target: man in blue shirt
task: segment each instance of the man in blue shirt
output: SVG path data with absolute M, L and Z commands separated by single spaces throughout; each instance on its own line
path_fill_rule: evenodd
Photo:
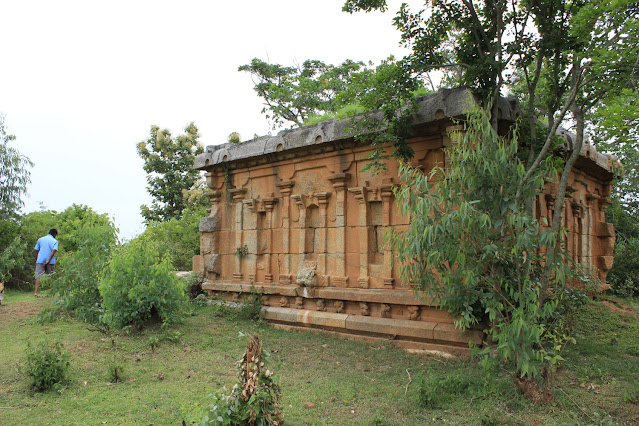
M 57 229 L 51 229 L 47 235 L 39 239 L 35 247 L 37 257 L 36 261 L 35 278 L 35 291 L 34 295 L 38 297 L 38 290 L 40 286 L 40 278 L 45 273 L 50 274 L 54 271 L 56 260 L 55 255 L 58 249 L 58 242 L 55 238 L 57 235 Z

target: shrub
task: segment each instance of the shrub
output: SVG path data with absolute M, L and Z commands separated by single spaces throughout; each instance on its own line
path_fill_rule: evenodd
M 520 385 L 523 381 L 531 390 L 541 389 L 543 402 L 552 400 L 552 378 L 561 360 L 560 352 L 572 338 L 562 330 L 549 335 L 547 323 L 553 322 L 557 307 L 561 301 L 567 276 L 572 277 L 568 260 L 557 244 L 558 236 L 549 229 L 543 228 L 526 206 L 543 187 L 546 177 L 553 177 L 556 164 L 548 159 L 529 178 L 519 155 L 518 132 L 513 132 L 511 139 L 500 136 L 491 125 L 490 117 L 478 109 L 468 114 L 464 132 L 451 135 L 457 141 L 446 153 L 446 164 L 440 163 L 427 174 L 405 163 L 399 168 L 403 185 L 394 188 L 397 204 L 402 214 L 411 218 L 409 229 L 392 232 L 390 240 L 397 254 L 402 281 L 414 283 L 423 298 L 434 300 L 454 318 L 455 326 L 463 330 L 478 326 L 483 328 L 495 344 L 495 350 L 487 346 L 480 350 L 487 367 L 495 363 L 511 372 Z M 547 255 L 551 248 L 558 248 L 553 260 Z
M 165 324 L 173 323 L 181 319 L 185 315 L 188 299 L 185 293 L 184 283 L 173 272 L 173 265 L 167 257 L 162 258 L 155 246 L 141 239 L 136 239 L 126 244 L 115 253 L 104 272 L 99 289 L 103 299 L 104 314 L 102 319 L 107 323 L 119 327 L 132 326 L 136 329 L 141 329 L 148 321 L 159 321 Z
M 26 251 L 26 246 L 18 234 L 9 244 L 0 251 L 0 282 L 4 283 L 9 281 L 12 277 L 14 270 L 18 268 Z
M 164 222 L 150 222 L 142 235 L 136 238 L 151 242 L 156 245 L 162 257 L 170 257 L 171 260 L 176 270 L 192 270 L 192 256 L 199 254 L 200 246 L 199 220 L 206 215 L 205 208 L 201 207 L 194 210 L 190 209 L 185 210 L 181 218 L 178 219 L 174 218 Z
M 263 297 L 262 293 L 258 292 L 254 287 L 251 287 L 251 291 L 249 295 L 243 296 L 238 312 L 239 318 L 254 321 L 259 321 L 262 317 L 262 313 Z
M 230 143 L 237 144 L 241 143 L 241 137 L 239 133 L 237 132 L 231 132 L 227 138 L 227 141 Z
M 78 233 L 89 229 L 110 226 L 115 231 L 114 225 L 106 214 L 99 214 L 88 206 L 74 204 L 61 212 L 43 209 L 26 214 L 18 220 L 0 221 L 0 252 L 4 252 L 16 237 L 20 237 L 22 254 L 17 254 L 12 258 L 16 261 L 10 271 L 11 278 L 5 283 L 9 288 L 16 288 L 22 290 L 33 288 L 33 279 L 34 265 L 33 248 L 38 238 L 42 237 L 52 228 L 58 229 L 59 252 L 56 256 L 57 260 L 56 273 L 64 268 L 65 259 L 80 249 L 83 241 L 77 238 Z M 50 284 L 43 282 L 43 289 Z
M 106 266 L 117 243 L 116 229 L 110 222 L 105 224 L 99 224 L 78 229 L 72 234 L 67 236 L 67 240 L 77 247 L 77 251 L 68 253 L 64 258 L 56 272 L 46 279 L 51 285 L 51 292 L 55 297 L 54 308 L 44 311 L 40 314 L 39 319 L 52 319 L 64 312 L 69 313 L 86 322 L 96 323 L 100 320 L 102 299 L 98 289 L 100 275 Z
M 612 203 L 606 211 L 606 220 L 614 224 L 616 237 L 614 252 L 614 263 L 612 269 L 608 272 L 607 279 L 611 287 L 612 292 L 625 297 L 631 297 L 639 294 L 639 279 L 636 272 L 639 268 L 639 220 L 639 210 L 635 202 L 629 202 L 621 193 L 612 198 Z
M 26 361 L 26 373 L 30 378 L 30 385 L 33 390 L 38 391 L 45 391 L 60 385 L 64 380 L 69 367 L 69 355 L 63 352 L 63 347 L 61 343 L 57 342 L 53 344 L 42 342 L 36 348 L 32 348 L 29 342 L 28 347 Z
M 626 297 L 630 297 L 639 294 L 639 278 L 636 272 L 639 267 L 639 238 L 631 238 L 624 240 L 619 238 L 615 246 L 615 259 L 613 267 L 608 274 L 608 280 L 614 293 Z

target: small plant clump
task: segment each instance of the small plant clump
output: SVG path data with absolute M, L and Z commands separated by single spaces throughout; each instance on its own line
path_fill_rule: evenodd
M 29 343 L 27 352 L 25 373 L 29 376 L 31 389 L 40 392 L 60 387 L 66 376 L 70 364 L 69 359 L 69 355 L 63 352 L 63 345 L 59 342 L 51 344 L 43 342 L 34 348 Z
M 123 381 L 124 365 L 122 361 L 114 354 L 107 366 L 107 370 L 108 378 L 110 383 L 118 383 Z
M 227 318 L 231 320 L 243 320 L 258 321 L 262 319 L 263 293 L 256 290 L 254 286 L 252 286 L 249 294 L 242 295 L 239 303 L 227 303 L 222 300 L 215 301 L 212 305 L 215 310 L 215 316 Z
M 267 366 L 269 354 L 262 350 L 262 344 L 256 333 L 248 343 L 246 352 L 237 364 L 238 378 L 230 390 L 225 387 L 212 396 L 213 402 L 199 423 L 202 425 L 282 425 L 280 400 L 281 394 L 277 380 L 272 371 Z
M 241 143 L 241 138 L 240 133 L 236 132 L 231 132 L 233 133 L 230 133 L 227 139 L 229 143 L 232 143 L 237 144 Z

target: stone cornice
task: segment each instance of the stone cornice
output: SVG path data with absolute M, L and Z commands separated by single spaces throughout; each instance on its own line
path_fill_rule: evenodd
M 313 125 L 282 131 L 275 136 L 264 136 L 238 144 L 207 145 L 206 151 L 195 158 L 194 169 L 210 171 L 215 165 L 224 164 L 231 165 L 239 162 L 253 164 L 257 164 L 307 156 L 321 152 L 343 149 L 339 141 L 355 143 L 350 126 L 352 119 L 339 120 L 331 119 Z M 471 90 L 464 88 L 456 89 L 441 89 L 436 93 L 418 98 L 418 111 L 413 118 L 413 125 L 419 125 L 463 117 L 478 103 Z M 598 152 L 592 143 L 585 141 L 580 153 L 581 159 L 587 162 L 585 166 L 599 168 L 605 173 L 612 173 L 620 166 L 616 157 Z M 500 120 L 513 121 L 519 112 L 519 106 L 516 98 L 498 98 L 497 109 Z M 568 150 L 572 148 L 574 137 L 570 132 L 560 129 L 557 133 L 565 140 Z M 381 118 L 380 111 L 367 114 Z M 381 128 L 376 131 L 385 130 Z

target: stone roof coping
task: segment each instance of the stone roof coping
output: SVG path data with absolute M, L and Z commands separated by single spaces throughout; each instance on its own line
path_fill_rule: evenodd
M 269 154 L 311 146 L 321 145 L 354 137 L 347 127 L 352 119 L 330 119 L 313 125 L 280 131 L 276 136 L 267 135 L 241 143 L 229 143 L 207 146 L 205 152 L 197 156 L 194 162 L 194 169 L 203 170 L 214 165 L 263 156 Z M 413 118 L 413 125 L 432 123 L 445 118 L 459 118 L 465 116 L 478 101 L 469 88 L 457 88 L 455 89 L 441 89 L 433 94 L 417 98 L 418 111 Z M 616 157 L 598 152 L 593 144 L 585 140 L 581 150 L 581 156 L 590 159 L 598 166 L 610 172 L 615 171 L 619 163 Z M 503 120 L 514 121 L 519 111 L 519 105 L 516 97 L 500 98 L 497 102 L 498 119 Z M 566 141 L 571 149 L 575 135 L 561 128 L 557 133 Z M 381 111 L 362 114 L 371 114 L 381 119 Z

